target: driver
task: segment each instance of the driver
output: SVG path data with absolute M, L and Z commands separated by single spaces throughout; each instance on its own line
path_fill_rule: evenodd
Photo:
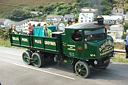
M 72 34 L 72 39 L 75 41 L 81 41 L 82 40 L 82 36 L 77 29 L 76 31 L 75 29 L 73 36 Z

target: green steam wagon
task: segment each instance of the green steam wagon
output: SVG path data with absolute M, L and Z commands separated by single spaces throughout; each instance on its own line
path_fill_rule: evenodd
M 36 36 L 34 35 L 32 36 L 20 34 L 14 34 L 10 33 L 10 37 L 11 45 L 13 46 L 17 46 L 26 48 L 29 49 L 25 51 L 22 55 L 23 60 L 26 64 L 31 65 L 38 67 L 44 66 L 46 61 L 51 60 L 52 60 L 55 62 L 62 62 L 67 63 L 73 65 L 73 69 L 76 74 L 80 76 L 85 78 L 89 76 L 90 70 L 89 66 L 91 65 L 93 68 L 98 69 L 104 69 L 109 65 L 110 61 L 110 57 L 114 56 L 114 44 L 113 39 L 109 36 L 107 34 L 107 30 L 105 29 L 105 25 L 99 25 L 95 23 L 78 23 L 65 28 L 65 33 L 59 32 L 53 32 L 51 37 Z M 75 40 L 74 41 L 73 36 L 76 30 L 79 34 L 80 40 Z M 37 27 L 33 28 L 36 29 L 37 29 Z

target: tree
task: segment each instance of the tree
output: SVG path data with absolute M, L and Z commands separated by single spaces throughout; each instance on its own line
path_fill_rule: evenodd
M 128 24 L 127 22 L 124 26 L 124 27 L 125 32 L 128 28 Z
M 23 20 L 27 18 L 31 18 L 32 16 L 32 14 L 28 12 L 22 11 L 24 10 L 16 9 L 18 10 L 14 10 L 10 15 L 8 18 L 15 21 L 19 21 Z

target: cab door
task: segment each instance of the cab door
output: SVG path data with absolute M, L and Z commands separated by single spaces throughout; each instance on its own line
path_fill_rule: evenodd
M 74 30 L 69 29 L 67 30 L 66 31 L 66 35 L 67 49 L 67 56 L 70 57 L 78 58 L 78 57 L 82 58 L 83 56 L 83 48 L 84 42 L 82 40 L 83 40 L 83 36 L 82 39 L 81 41 L 75 41 L 72 37 L 72 36 L 74 32 Z M 79 31 L 82 36 L 82 30 L 79 30 Z

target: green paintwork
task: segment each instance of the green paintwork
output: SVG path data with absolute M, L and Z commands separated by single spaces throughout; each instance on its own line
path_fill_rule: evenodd
M 32 43 L 33 48 L 37 48 L 44 49 L 44 42 L 43 44 L 44 41 L 42 37 L 33 36 L 32 39 L 33 45 Z
M 62 37 L 62 45 L 63 53 L 66 54 L 67 52 L 67 45 L 66 38 L 65 34 L 62 34 L 61 39 Z
M 30 36 L 26 35 L 21 35 L 20 37 L 20 41 L 22 46 L 26 46 L 30 47 L 31 45 L 31 41 L 30 43 L 31 39 L 30 41 Z
M 56 45 L 57 47 L 56 39 L 50 38 L 45 38 L 44 40 L 45 48 L 46 50 L 50 50 L 57 51 Z
M 16 34 L 12 34 L 10 38 L 12 38 L 9 40 L 13 40 L 10 42 L 13 44 L 20 45 L 20 36 Z

